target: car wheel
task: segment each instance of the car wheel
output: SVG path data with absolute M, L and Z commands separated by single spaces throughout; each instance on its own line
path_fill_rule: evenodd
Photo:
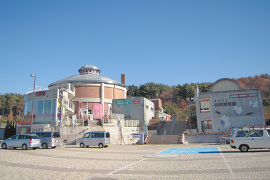
M 33 150 L 36 150 L 36 148 L 33 148 Z
M 247 152 L 248 150 L 248 146 L 246 145 L 241 145 L 239 149 L 240 149 L 241 152 Z
M 16 147 L 13 147 L 13 149 L 16 149 Z
M 56 148 L 56 146 L 50 148 L 52 148 L 52 149 Z
M 42 146 L 43 149 L 47 149 L 48 147 L 47 143 L 43 143 Z
M 7 149 L 7 146 L 4 142 L 2 145 L 2 149 Z
M 23 144 L 22 147 L 23 150 L 27 150 L 27 145 L 25 144 Z
M 99 146 L 99 148 L 103 148 L 103 144 L 101 143 L 97 146 Z
M 84 148 L 84 143 L 80 143 L 80 147 L 83 148 Z

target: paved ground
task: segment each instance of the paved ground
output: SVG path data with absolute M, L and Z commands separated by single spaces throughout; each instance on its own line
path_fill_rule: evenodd
M 73 179 L 81 179 L 85 180 L 98 179 L 204 179 L 270 179 L 270 150 L 256 150 L 243 153 L 238 150 L 231 149 L 228 145 L 204 144 L 190 144 L 186 145 L 112 145 L 107 148 L 100 149 L 98 148 L 79 148 L 79 146 L 64 146 L 52 149 L 23 150 L 19 149 L 15 150 L 11 149 L 8 150 L 0 149 L 0 179 Z

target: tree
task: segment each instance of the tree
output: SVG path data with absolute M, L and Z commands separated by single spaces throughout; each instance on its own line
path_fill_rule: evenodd
M 4 139 L 6 139 L 16 134 L 16 127 L 13 121 L 13 123 L 12 123 L 9 121 L 8 120 L 4 131 Z
M 2 115 L 4 118 L 4 112 L 5 104 L 6 100 L 4 95 L 0 95 L 0 108 L 2 111 Z
M 163 106 L 164 109 L 167 114 L 174 116 L 178 116 L 178 108 L 176 104 L 174 103 L 172 104 L 164 103 Z
M 134 85 L 130 86 L 128 86 L 127 96 L 128 95 L 130 97 L 139 97 L 140 96 L 140 92 L 138 87 Z

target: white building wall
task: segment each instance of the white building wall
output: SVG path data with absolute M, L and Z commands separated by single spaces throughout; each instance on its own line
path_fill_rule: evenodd
M 265 124 L 263 112 L 262 101 L 261 94 L 259 89 L 251 89 L 247 90 L 241 90 L 227 91 L 215 92 L 199 93 L 199 102 L 197 102 L 200 111 L 200 103 L 204 100 L 209 100 L 210 107 L 210 111 L 205 113 L 199 112 L 198 115 L 198 124 L 199 132 L 203 131 L 202 130 L 201 123 L 202 121 L 211 120 L 212 124 L 212 128 L 213 132 L 229 131 L 230 127 L 243 126 L 264 126 Z
M 150 119 L 154 116 L 154 107 L 154 103 L 151 101 L 147 99 L 143 98 L 131 98 L 129 99 L 113 99 L 112 104 L 112 113 L 119 114 L 124 114 L 126 119 L 139 120 L 139 126 L 142 127 L 146 124 L 148 124 Z M 138 102 L 139 100 L 139 103 L 132 103 L 128 104 L 128 101 L 133 101 Z M 127 104 L 119 104 L 120 100 L 121 101 Z M 153 110 L 153 111 L 151 111 L 151 107 Z M 148 109 L 145 107 L 148 106 Z

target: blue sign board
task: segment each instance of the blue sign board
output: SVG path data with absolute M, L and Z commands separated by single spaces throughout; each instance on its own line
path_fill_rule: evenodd
M 140 99 L 122 99 L 120 100 L 116 100 L 116 105 L 121 105 L 136 104 L 140 104 Z

